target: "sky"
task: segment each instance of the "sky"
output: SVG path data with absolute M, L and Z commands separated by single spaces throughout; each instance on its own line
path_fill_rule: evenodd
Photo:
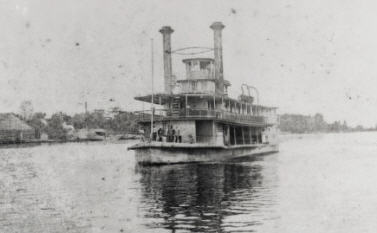
M 172 41 L 173 49 L 191 46 L 213 47 L 213 33 L 209 26 L 213 21 L 221 21 L 226 26 L 223 32 L 224 77 L 232 83 L 230 94 L 235 97 L 239 94 L 242 82 L 258 87 L 262 104 L 279 107 L 279 113 L 315 114 L 322 113 L 327 121 L 346 120 L 349 125 L 373 126 L 377 123 L 377 28 L 373 25 L 377 20 L 377 1 L 335 0 L 239 0 L 235 1 L 207 0 L 140 0 L 136 1 L 122 0 L 0 0 L 0 112 L 18 112 L 22 101 L 29 100 L 33 103 L 34 111 L 53 112 L 61 111 L 72 113 L 85 111 L 83 102 L 87 101 L 89 110 L 117 107 L 130 111 L 150 107 L 133 100 L 134 96 L 150 93 L 151 87 L 151 38 L 154 46 L 155 90 L 163 91 L 162 37 L 158 30 L 167 24 L 173 28 Z M 173 55 L 173 72 L 179 80 L 184 78 L 182 56 Z

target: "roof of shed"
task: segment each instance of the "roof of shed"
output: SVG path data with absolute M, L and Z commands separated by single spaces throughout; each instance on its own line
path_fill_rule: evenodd
M 14 114 L 10 113 L 0 113 L 0 130 L 21 130 L 25 131 L 28 130 L 33 130 L 33 128 L 17 117 Z

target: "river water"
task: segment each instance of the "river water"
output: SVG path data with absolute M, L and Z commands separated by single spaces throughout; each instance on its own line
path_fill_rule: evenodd
M 350 133 L 343 134 L 308 135 L 285 137 L 282 141 L 279 153 L 252 158 L 246 161 L 234 163 L 173 165 L 141 167 L 137 166 L 132 152 L 125 149 L 134 142 L 121 144 L 107 143 L 81 143 L 46 145 L 30 147 L 0 149 L 0 232 L 5 233 L 96 232 L 268 232 L 307 233 L 330 232 L 377 232 L 377 133 Z

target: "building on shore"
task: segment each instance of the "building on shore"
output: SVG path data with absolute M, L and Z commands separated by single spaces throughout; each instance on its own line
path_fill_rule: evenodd
M 88 141 L 102 141 L 106 139 L 106 130 L 102 129 L 89 129 L 83 128 L 85 129 L 80 129 L 76 131 L 73 137 L 77 139 L 75 140 L 81 141 L 79 140 Z
M 35 130 L 25 122 L 18 118 L 18 117 L 11 113 L 0 113 L 0 143 L 13 143 L 29 141 L 35 139 Z

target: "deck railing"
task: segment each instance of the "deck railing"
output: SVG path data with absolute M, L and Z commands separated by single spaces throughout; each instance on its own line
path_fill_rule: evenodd
M 154 120 L 158 121 L 161 120 L 172 120 L 185 118 L 189 118 L 196 119 L 196 118 L 205 119 L 205 118 L 229 121 L 241 123 L 265 124 L 265 118 L 262 116 L 246 115 L 235 113 L 219 110 L 197 109 L 182 109 L 178 110 L 170 109 L 172 110 L 160 109 L 156 109 L 154 113 Z M 135 112 L 139 117 L 139 121 L 151 121 L 151 110 L 146 110 L 144 111 L 139 111 Z
M 236 136 L 231 139 L 225 140 L 224 136 L 220 136 L 214 135 L 207 136 L 199 135 L 187 137 L 177 136 L 167 137 L 167 135 L 155 135 L 154 139 L 149 137 L 144 138 L 145 141 L 150 142 L 172 143 L 177 144 L 193 144 L 202 145 L 217 146 L 221 146 L 226 145 L 224 146 L 247 145 L 256 145 L 262 143 L 261 141 L 257 141 L 259 140 L 257 135 L 253 135 L 253 138 L 248 137 Z

